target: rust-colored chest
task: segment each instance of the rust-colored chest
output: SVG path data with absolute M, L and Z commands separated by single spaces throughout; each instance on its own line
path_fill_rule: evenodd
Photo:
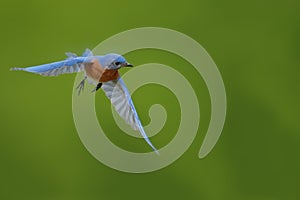
M 105 82 L 117 79 L 119 76 L 118 70 L 116 69 L 108 69 L 107 67 L 105 68 L 101 65 L 97 59 L 96 59 L 91 62 L 92 63 L 87 63 L 84 65 L 86 73 L 87 76 L 98 82 Z

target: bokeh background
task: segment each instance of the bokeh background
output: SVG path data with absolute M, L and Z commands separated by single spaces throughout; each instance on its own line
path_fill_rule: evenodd
M 300 175 L 300 144 L 299 105 L 300 23 L 300 1 L 292 0 L 278 1 L 264 0 L 240 1 L 236 0 L 220 1 L 215 0 L 175 1 L 110 1 L 88 0 L 84 1 L 32 0 L 0 0 L 0 53 L 1 57 L 0 64 L 0 122 L 0 199 L 157 199 L 216 199 L 295 200 L 300 199 L 299 185 Z M 170 65 L 185 75 L 194 87 L 199 89 L 197 95 L 201 104 L 201 119 L 199 132 L 193 144 L 183 156 L 171 165 L 161 170 L 145 174 L 128 174 L 111 169 L 99 162 L 90 155 L 81 142 L 75 128 L 71 110 L 73 85 L 75 74 L 56 77 L 43 77 L 23 72 L 9 72 L 10 67 L 23 67 L 65 59 L 64 52 L 71 51 L 79 54 L 86 48 L 93 48 L 100 42 L 114 34 L 133 28 L 146 26 L 155 26 L 173 29 L 184 33 L 196 40 L 208 51 L 218 66 L 226 87 L 228 104 L 227 118 L 221 138 L 209 156 L 201 160 L 197 156 L 209 122 L 210 112 L 210 102 L 206 86 L 202 79 L 187 62 L 173 54 L 156 50 L 143 50 L 129 53 L 126 57 L 135 65 L 151 62 L 156 62 Z M 165 106 L 169 116 L 166 126 L 160 133 L 151 139 L 158 147 L 162 147 L 170 141 L 178 127 L 178 103 L 172 93 L 166 88 L 155 85 L 146 85 L 133 94 L 133 99 L 144 124 L 149 123 L 148 110 L 153 103 L 160 103 Z M 132 138 L 119 132 L 111 118 L 110 103 L 100 91 L 96 96 L 99 120 L 112 134 L 108 136 L 113 142 L 125 149 L 142 152 L 151 150 L 143 140 Z

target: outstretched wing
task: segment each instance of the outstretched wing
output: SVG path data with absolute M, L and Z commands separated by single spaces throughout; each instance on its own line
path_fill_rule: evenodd
M 146 134 L 140 121 L 130 95 L 122 79 L 120 77 L 117 79 L 112 81 L 104 82 L 102 86 L 103 91 L 104 90 L 106 95 L 114 106 L 117 112 L 126 122 L 128 124 L 135 130 L 138 130 L 143 137 L 146 141 L 157 154 L 159 154 L 157 150 L 151 142 Z
M 90 57 L 93 56 L 92 52 L 88 49 L 87 48 L 82 57 L 77 57 L 77 55 L 72 53 L 65 53 L 68 57 L 66 60 L 42 65 L 24 68 L 11 68 L 11 70 L 16 71 L 25 71 L 33 73 L 36 73 L 45 76 L 56 76 L 62 74 L 69 73 L 73 73 L 82 71 L 84 68 L 84 64 L 82 63 L 89 62 L 91 61 Z

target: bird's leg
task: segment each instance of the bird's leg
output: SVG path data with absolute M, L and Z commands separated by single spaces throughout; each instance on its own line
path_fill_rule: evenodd
M 80 95 L 81 91 L 85 90 L 84 89 L 85 79 L 86 81 L 87 77 L 86 75 L 83 80 L 80 82 L 76 88 L 78 91 L 78 97 Z
M 101 88 L 102 84 L 103 83 L 99 82 L 96 87 L 92 90 L 92 92 L 96 92 L 97 90 Z

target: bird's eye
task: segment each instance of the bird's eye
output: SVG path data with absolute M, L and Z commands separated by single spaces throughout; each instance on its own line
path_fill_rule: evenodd
M 116 66 L 120 65 L 120 62 L 116 62 L 114 63 Z

